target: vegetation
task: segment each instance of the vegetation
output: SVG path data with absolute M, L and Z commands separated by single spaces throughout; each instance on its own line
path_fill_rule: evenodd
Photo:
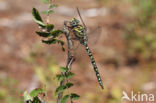
M 125 42 L 127 49 L 125 49 L 127 53 L 128 57 L 135 58 L 139 61 L 142 62 L 152 61 L 156 59 L 156 54 L 155 56 L 156 48 L 156 37 L 155 32 L 156 34 L 155 27 L 155 23 L 156 25 L 155 19 L 156 13 L 155 0 L 142 0 L 134 1 L 132 0 L 128 2 L 130 2 L 132 6 L 131 10 L 130 10 L 132 14 L 136 15 L 132 17 L 129 17 L 133 20 L 131 21 L 126 25 L 125 32 Z
M 51 45 L 51 44 L 55 44 L 57 43 L 61 45 L 62 49 L 62 51 L 65 51 L 64 44 L 64 42 L 58 38 L 63 34 L 61 33 L 65 33 L 61 30 L 57 29 L 54 28 L 54 24 L 49 24 L 49 18 L 50 14 L 52 14 L 55 12 L 52 9 L 55 7 L 57 7 L 57 5 L 52 3 L 50 0 L 40 0 L 44 3 L 49 5 L 48 10 L 46 11 L 42 11 L 42 13 L 47 15 L 47 23 L 45 24 L 42 19 L 40 15 L 40 14 L 36 8 L 33 8 L 32 13 L 34 20 L 38 25 L 41 29 L 41 30 L 36 32 L 38 35 L 46 39 L 42 40 L 43 43 Z M 65 67 L 60 67 L 60 69 L 61 73 L 56 75 L 56 78 L 59 83 L 60 81 L 60 86 L 57 87 L 55 91 L 55 96 L 58 96 L 57 103 L 66 103 L 69 98 L 70 98 L 71 103 L 73 103 L 73 100 L 75 100 L 79 98 L 80 96 L 78 94 L 74 93 L 67 93 L 62 97 L 64 91 L 68 89 L 74 85 L 71 81 L 70 83 L 69 81 L 74 75 L 75 74 L 70 71 L 71 68 L 67 68 L 72 64 L 68 64 L 67 62 L 67 66 Z M 26 103 L 43 103 L 45 102 L 44 99 L 40 98 L 39 95 L 43 95 L 41 96 L 44 97 L 46 92 L 42 89 L 40 88 L 36 88 L 29 93 L 28 94 L 26 90 L 24 93 L 24 98 Z M 68 51 L 68 62 L 73 62 L 70 60 L 69 59 L 71 58 Z
M 36 103 L 57 103 L 55 102 L 66 103 L 121 103 L 121 101 L 123 90 L 130 95 L 132 90 L 135 93 L 155 93 L 156 63 L 156 0 L 93 0 L 89 2 L 86 0 L 42 0 L 43 6 L 39 1 L 33 0 L 1 0 L 0 3 L 0 20 L 1 18 L 0 27 L 1 34 L 0 38 L 0 103 L 23 103 L 24 101 Z M 102 32 L 100 36 L 95 35 L 90 39 L 93 45 L 93 53 L 97 62 L 105 88 L 103 91 L 97 85 L 96 80 L 92 73 L 91 67 L 89 63 L 89 58 L 87 58 L 85 50 L 83 51 L 81 47 L 77 49 L 78 57 L 76 57 L 76 63 L 71 56 L 71 62 L 74 62 L 72 71 L 69 65 L 64 65 L 70 58 L 64 59 L 69 56 L 65 54 L 71 50 L 68 47 L 68 39 L 66 42 L 66 28 L 58 28 L 64 26 L 62 21 L 74 17 L 74 11 L 76 6 L 80 7 L 83 12 L 82 16 L 84 19 L 89 31 L 95 29 L 99 24 L 102 28 Z M 31 21 L 32 17 L 30 10 L 32 10 L 33 16 L 35 23 Z M 99 37 L 98 41 L 96 46 L 93 40 Z M 59 6 L 55 4 L 53 2 L 57 2 Z M 99 34 L 94 32 L 92 35 Z M 64 81 L 62 85 L 60 83 Z M 56 13 L 55 8 L 58 12 Z

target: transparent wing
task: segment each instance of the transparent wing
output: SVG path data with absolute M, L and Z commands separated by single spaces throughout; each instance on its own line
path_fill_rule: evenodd
M 88 44 L 91 49 L 94 50 L 94 47 L 96 47 L 96 43 L 97 44 L 100 37 L 102 33 L 102 27 L 98 26 L 99 27 L 89 28 L 88 31 L 87 35 L 88 39 Z M 76 59 L 76 60 L 81 61 L 86 55 L 87 57 L 86 52 L 86 51 L 83 45 L 81 44 L 80 44 L 79 40 L 73 40 L 73 46 L 74 44 L 73 52 Z
M 97 28 L 96 26 L 96 28 L 91 30 L 91 31 L 87 33 L 88 41 L 91 42 L 89 41 L 93 42 L 90 44 L 96 44 L 98 40 L 100 37 L 102 29 L 99 25 Z M 85 24 L 85 22 L 84 22 L 79 9 L 77 6 L 76 10 L 77 8 L 77 12 L 83 25 L 86 30 L 88 30 L 88 29 Z M 94 41 L 93 39 L 94 37 Z M 88 36 L 88 34 L 89 34 L 89 35 Z
M 87 34 L 88 44 L 93 46 L 96 45 L 101 35 L 102 31 L 102 27 L 98 26 L 98 27 L 91 29 L 93 28 L 88 29 L 90 30 Z M 73 38 L 74 51 L 75 50 L 76 50 L 81 46 L 83 46 L 78 42 L 80 41 Z
M 80 18 L 81 22 L 86 30 L 87 32 L 86 36 L 87 36 L 89 46 L 90 45 L 95 45 L 100 37 L 102 29 L 100 26 L 99 26 L 92 28 L 88 29 L 85 24 L 82 18 L 79 8 L 77 6 L 77 11 Z M 80 57 L 80 55 L 77 57 L 79 58 L 82 56 L 83 58 L 82 53 L 83 55 L 84 53 L 82 52 L 86 52 L 83 46 L 83 45 L 80 44 L 78 40 L 72 40 L 74 41 L 73 45 L 74 43 L 74 48 L 75 54 L 80 54 L 82 55 Z
M 102 33 L 102 27 L 100 26 L 97 27 L 92 29 L 93 28 L 88 29 L 91 31 L 88 31 L 87 35 L 88 39 L 88 44 L 91 45 L 96 45 Z

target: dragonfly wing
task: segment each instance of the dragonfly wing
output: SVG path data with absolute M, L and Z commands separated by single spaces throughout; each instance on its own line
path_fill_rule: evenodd
M 97 43 L 102 33 L 102 27 L 100 26 L 96 27 L 95 29 L 91 29 L 88 33 L 87 38 L 88 36 L 88 42 L 91 46 L 92 45 L 98 44 Z

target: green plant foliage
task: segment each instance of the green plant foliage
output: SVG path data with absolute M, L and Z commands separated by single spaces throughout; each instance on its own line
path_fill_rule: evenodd
M 62 51 L 65 51 L 65 49 L 62 45 Z
M 134 11 L 135 16 L 132 17 L 133 21 L 130 22 L 125 26 L 126 28 L 124 32 L 125 32 L 125 41 L 126 47 L 125 49 L 127 57 L 135 58 L 139 61 L 144 61 L 149 62 L 147 61 L 155 60 L 156 58 L 155 51 L 156 53 L 156 38 L 154 26 L 156 22 L 153 22 L 156 20 L 154 20 L 156 16 L 156 7 L 154 4 L 156 3 L 155 0 L 143 0 L 133 1 L 131 0 L 130 2 L 132 5 L 132 9 L 134 9 L 135 13 Z
M 61 74 L 57 74 L 59 75 L 56 75 L 56 77 L 58 81 L 62 81 L 64 77 L 65 76 Z
M 34 19 L 36 19 L 38 21 L 43 22 L 43 21 L 37 9 L 35 8 L 33 8 L 32 13 L 34 17 Z
M 51 9 L 59 6 L 56 4 L 52 4 L 47 8 Z
M 66 87 L 69 88 L 73 86 L 74 84 L 69 82 L 67 84 L 66 82 Z
M 43 43 L 48 44 L 56 44 L 57 40 L 53 38 L 46 40 L 42 40 Z
M 65 75 L 67 79 L 71 79 L 75 74 L 71 72 L 67 72 L 66 75 Z
M 62 51 L 65 51 L 64 44 L 65 43 L 61 40 L 57 40 L 57 42 L 61 44 L 62 48 Z
M 78 94 L 72 93 L 70 97 L 72 100 L 76 100 L 80 98 L 80 96 Z
M 39 94 L 41 94 L 45 93 L 43 89 L 39 88 L 33 90 L 29 93 L 26 91 L 23 93 L 24 99 L 26 103 L 42 103 L 40 99 L 38 97 Z
M 55 29 L 53 24 L 49 24 L 49 22 L 46 24 L 44 24 L 42 19 L 37 9 L 35 8 L 33 8 L 32 13 L 34 20 L 40 27 L 41 25 L 41 29 L 40 31 L 36 31 L 36 34 L 42 37 L 44 37 L 44 40 L 42 40 L 42 43 L 49 44 L 55 44 L 57 43 L 61 45 L 63 51 L 65 51 L 64 45 L 64 41 L 60 40 L 60 37 L 62 33 L 63 35 L 63 31 L 59 29 Z M 62 82 L 63 79 L 65 81 L 63 85 L 58 86 L 55 91 L 55 93 L 56 97 L 59 93 L 63 92 L 73 86 L 74 84 L 70 82 L 68 82 L 74 75 L 74 73 L 70 72 L 69 73 L 69 68 L 64 67 L 60 67 L 61 73 L 56 75 L 57 80 L 60 82 Z M 32 93 L 26 95 L 28 101 L 29 100 L 33 103 L 41 103 L 41 101 L 39 97 L 38 97 L 40 93 L 44 93 L 45 92 L 41 89 L 39 88 L 34 90 L 30 92 Z M 40 13 L 48 15 L 47 16 L 47 21 L 49 21 L 49 15 L 54 13 L 54 12 L 53 8 L 57 7 L 57 5 L 52 3 L 50 0 L 40 0 L 45 4 L 49 4 L 48 10 L 47 11 L 43 11 Z M 61 97 L 61 103 L 66 103 L 67 100 L 70 96 L 71 100 L 73 100 L 78 99 L 80 96 L 76 94 L 72 93 L 68 93 L 70 94 L 66 94 L 62 99 Z M 42 82 L 46 83 L 46 80 L 47 78 L 43 72 L 39 69 L 37 69 L 38 71 L 39 77 L 41 78 Z M 49 81 L 49 78 L 48 79 Z
M 4 99 L 7 95 L 7 91 L 4 89 L 0 88 L 0 99 Z
M 63 47 L 64 43 L 62 40 L 61 40 L 57 40 L 57 42 L 61 44 Z
M 44 27 L 45 27 L 45 24 L 44 24 L 42 19 L 37 9 L 35 8 L 32 9 L 32 14 L 34 18 L 33 17 L 34 20 L 39 26 Z
M 57 4 L 52 4 L 52 1 L 48 0 L 41 0 L 44 4 L 48 4 L 49 6 L 48 5 L 48 10 L 47 11 L 43 11 L 40 13 L 48 15 L 49 17 L 49 15 L 54 13 L 54 12 L 53 8 L 57 7 Z
M 57 75 L 56 77 L 58 81 L 69 79 L 73 77 L 74 75 L 74 73 L 68 72 L 69 70 L 69 68 L 64 67 L 60 67 L 60 69 L 62 73 Z M 67 89 L 68 89 L 74 85 L 73 83 L 66 81 L 68 82 L 64 85 L 58 87 L 55 91 L 55 95 L 57 95 L 62 92 L 66 90 Z M 70 95 L 71 100 L 75 100 L 79 98 L 80 96 L 74 93 L 69 93 L 71 94 L 67 94 L 61 99 L 61 103 L 66 103 L 66 102 Z
M 41 11 L 41 14 L 46 14 L 47 16 L 48 12 L 49 11 Z
M 54 38 L 60 36 L 60 34 L 64 33 L 61 31 L 63 30 L 55 30 L 50 32 L 51 34 Z
M 63 31 L 58 29 L 54 30 L 54 25 L 52 24 L 48 24 L 46 25 L 44 24 L 42 19 L 37 9 L 35 8 L 33 8 L 32 12 L 33 18 L 34 16 L 34 20 L 39 26 L 43 27 L 41 29 L 43 30 L 35 32 L 39 35 L 39 36 L 44 37 L 46 38 L 47 36 L 47 40 L 42 40 L 43 43 L 48 44 L 55 44 L 57 43 L 61 45 L 62 51 L 65 51 L 64 44 L 65 43 L 61 40 L 57 39 L 63 32 Z M 51 8 L 46 12 L 46 11 L 43 12 L 48 14 L 46 15 L 52 14 L 54 11 L 50 9 L 56 7 L 56 6 L 55 4 L 51 4 Z
M 48 10 L 48 14 L 53 14 L 55 12 L 52 10 Z
M 56 88 L 55 93 L 55 95 L 57 95 L 61 92 L 62 92 L 66 89 L 66 85 L 61 85 L 63 86 L 58 86 L 60 87 Z
M 34 97 L 33 101 L 31 102 L 34 103 L 42 103 L 40 99 L 38 97 Z
M 61 103 L 66 103 L 66 102 L 69 97 L 69 95 L 65 95 L 61 100 Z
M 25 101 L 32 100 L 34 100 L 32 98 L 26 90 L 23 94 L 24 98 Z
M 46 27 L 47 31 L 49 32 L 53 30 L 54 29 L 54 25 L 52 24 L 47 24 Z
M 50 36 L 50 33 L 46 32 L 36 32 L 39 36 L 43 37 L 47 37 Z
M 35 89 L 30 92 L 30 96 L 33 97 L 35 97 L 39 94 L 44 93 L 46 92 L 42 89 L 40 88 L 36 88 L 38 89 Z
M 66 72 L 70 69 L 65 67 L 60 67 L 61 72 Z
M 41 0 L 41 2 L 43 2 L 45 4 L 50 4 L 50 0 Z

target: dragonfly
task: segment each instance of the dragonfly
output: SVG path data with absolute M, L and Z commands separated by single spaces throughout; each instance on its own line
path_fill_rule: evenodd
M 72 18 L 71 22 L 70 20 L 69 22 L 69 26 L 70 30 L 73 34 L 75 38 L 73 38 L 77 40 L 81 43 L 80 44 L 84 46 L 87 52 L 89 57 L 94 70 L 97 78 L 98 82 L 102 89 L 104 89 L 104 88 L 101 77 L 99 73 L 98 68 L 96 64 L 95 60 L 91 51 L 89 47 L 88 46 L 87 30 L 87 28 L 81 16 L 79 9 L 77 8 L 78 13 L 80 18 L 80 20 L 76 19 L 77 18 Z M 81 26 L 80 21 L 81 19 L 82 24 Z

